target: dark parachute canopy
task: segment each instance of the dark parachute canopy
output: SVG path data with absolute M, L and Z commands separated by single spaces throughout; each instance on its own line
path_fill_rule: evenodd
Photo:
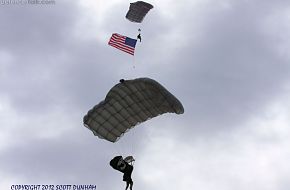
M 180 114 L 184 113 L 184 109 L 180 101 L 160 84 L 154 80 L 149 78 L 139 78 L 132 80 L 127 80 L 121 79 L 119 83 L 114 86 L 108 93 L 105 99 L 91 109 L 83 118 L 84 125 L 94 133 L 94 135 L 112 142 L 116 142 L 124 133 L 138 124 L 156 116 L 166 113 L 173 113 Z
M 121 156 L 115 156 L 110 162 L 111 167 L 112 167 L 116 170 L 120 171 L 124 173 L 124 171 L 128 163 L 124 162 L 123 157 Z
M 115 156 L 110 162 L 110 166 L 114 168 L 114 169 L 119 171 L 123 173 L 132 173 L 133 168 L 131 164 L 128 164 L 130 163 L 126 161 L 126 158 L 130 157 L 134 158 L 131 156 L 129 156 L 124 159 L 123 158 L 122 156 Z
M 128 11 L 126 15 L 126 18 L 132 22 L 134 22 L 141 23 L 146 15 L 153 7 L 151 4 L 141 1 L 136 1 L 138 2 L 131 3 Z

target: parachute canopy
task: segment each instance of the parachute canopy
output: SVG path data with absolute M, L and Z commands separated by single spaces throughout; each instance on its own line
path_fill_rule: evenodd
M 136 1 L 138 2 L 131 3 L 128 11 L 126 15 L 126 18 L 132 22 L 134 22 L 141 23 L 146 15 L 153 7 L 151 4 L 141 1 Z
M 119 83 L 114 86 L 108 93 L 105 99 L 91 109 L 83 118 L 84 125 L 100 138 L 113 142 L 117 141 L 124 133 L 138 124 L 156 116 L 166 113 L 172 113 L 181 114 L 184 112 L 184 108 L 178 99 L 157 82 L 155 80 L 147 78 L 138 78 L 133 80 L 127 80 L 121 79 Z
M 125 162 L 124 161 L 122 156 L 115 156 L 110 162 L 111 167 L 112 167 L 116 170 L 123 172 L 124 172 L 124 171 L 126 167 L 127 163 Z
M 127 156 L 124 160 L 122 156 L 115 156 L 110 162 L 110 166 L 114 168 L 114 169 L 119 171 L 123 173 L 125 173 L 129 171 L 130 172 L 132 172 L 133 168 L 132 165 L 128 164 L 134 161 L 136 160 L 131 156 Z

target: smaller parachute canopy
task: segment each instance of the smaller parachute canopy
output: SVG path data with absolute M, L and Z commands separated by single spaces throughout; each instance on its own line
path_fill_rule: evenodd
M 151 4 L 141 1 L 136 1 L 138 2 L 131 3 L 128 11 L 126 15 L 126 18 L 132 22 L 134 22 L 141 23 L 146 15 L 153 7 Z
M 115 169 L 118 170 L 118 164 L 120 160 L 123 160 L 122 156 L 116 156 L 110 161 L 110 165 Z
M 131 156 L 129 156 L 124 159 L 123 158 L 122 156 L 115 156 L 110 162 L 110 166 L 114 168 L 114 169 L 119 171 L 123 173 L 128 172 L 129 169 L 129 171 L 132 170 L 132 166 L 127 162 L 126 161 L 125 159 L 129 157 L 134 158 Z

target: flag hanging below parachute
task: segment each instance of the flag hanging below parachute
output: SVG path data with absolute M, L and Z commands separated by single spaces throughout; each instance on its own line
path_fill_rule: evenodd
M 108 43 L 108 45 L 112 46 L 116 48 L 129 54 L 134 55 L 135 48 L 137 41 L 138 40 L 134 39 L 115 33 L 113 33 Z

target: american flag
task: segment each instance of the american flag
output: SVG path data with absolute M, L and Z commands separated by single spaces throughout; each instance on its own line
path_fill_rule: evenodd
M 130 38 L 125 36 L 119 35 L 121 34 L 113 33 L 108 43 L 108 45 L 112 46 L 120 50 L 130 54 L 133 55 L 134 55 L 134 52 L 137 40 L 135 39 Z

